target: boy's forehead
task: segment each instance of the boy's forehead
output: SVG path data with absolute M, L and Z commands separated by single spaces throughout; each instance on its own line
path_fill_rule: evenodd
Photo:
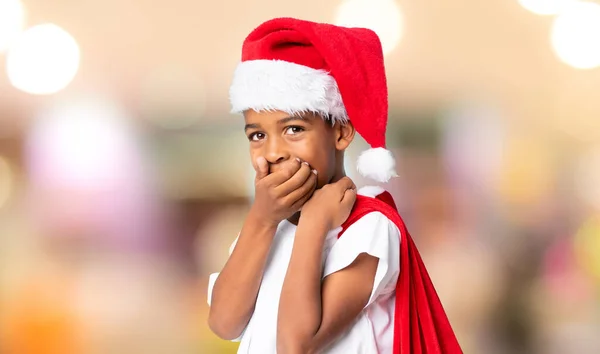
M 244 117 L 246 121 L 251 120 L 277 120 L 290 115 L 286 112 L 280 111 L 260 111 L 248 110 L 244 112 Z
M 249 110 L 243 113 L 244 119 L 246 123 L 259 124 L 275 124 L 286 121 L 291 120 L 303 119 L 308 121 L 312 118 L 313 114 L 291 114 L 287 112 L 281 111 L 260 111 L 260 112 Z

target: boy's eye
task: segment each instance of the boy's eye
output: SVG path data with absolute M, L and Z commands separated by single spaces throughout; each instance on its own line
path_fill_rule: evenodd
M 253 133 L 248 136 L 249 140 L 254 141 L 258 141 L 264 139 L 265 135 L 264 133 L 256 132 L 257 133 Z
M 291 126 L 286 128 L 286 134 L 291 134 L 289 135 L 297 134 L 305 130 L 302 127 L 298 126 Z

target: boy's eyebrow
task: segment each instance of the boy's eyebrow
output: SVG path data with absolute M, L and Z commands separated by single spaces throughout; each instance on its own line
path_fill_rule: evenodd
M 300 116 L 290 116 L 288 117 L 282 118 L 277 121 L 277 124 L 285 124 L 292 121 L 299 121 L 308 122 L 308 119 L 305 118 Z M 260 125 L 255 123 L 250 123 L 245 125 L 244 130 L 246 131 L 250 129 L 260 129 Z
M 284 124 L 293 121 L 300 121 L 307 122 L 309 121 L 305 118 L 300 116 L 290 116 L 278 120 L 277 124 Z

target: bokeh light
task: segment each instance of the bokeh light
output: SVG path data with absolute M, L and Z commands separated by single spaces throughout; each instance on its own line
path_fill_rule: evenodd
M 381 39 L 384 55 L 392 52 L 401 40 L 403 27 L 403 18 L 399 7 L 394 0 L 346 0 L 340 6 L 337 12 L 335 22 L 338 25 L 348 27 L 359 27 L 368 28 L 376 32 Z
M 587 272 L 591 275 L 600 283 L 600 218 L 596 216 L 588 219 L 579 229 L 575 236 L 575 250 L 577 255 L 577 259 Z
M 101 186 L 110 185 L 131 172 L 128 158 L 132 153 L 130 136 L 131 128 L 128 124 L 126 113 L 116 104 L 108 100 L 83 98 L 70 102 L 57 104 L 40 115 L 34 124 L 28 139 L 28 148 L 32 177 L 40 183 L 47 184 L 55 183 L 72 188 L 94 189 Z
M 541 198 L 549 193 L 553 185 L 553 176 L 551 172 L 553 167 L 552 154 L 550 150 L 540 141 L 535 141 L 535 139 L 522 137 L 515 139 L 507 139 L 505 147 L 503 152 L 499 182 L 499 191 L 505 202 L 514 205 L 527 205 L 531 206 L 540 201 Z
M 0 316 L 0 320 L 4 326 L 4 333 L 0 333 L 0 337 L 3 341 L 0 346 L 4 353 L 28 353 L 45 354 L 74 353 L 81 352 L 81 324 L 76 315 L 72 297 L 69 290 L 73 284 L 73 279 L 62 269 L 42 255 L 38 254 L 41 259 L 37 259 L 39 270 L 33 270 L 33 268 L 19 269 L 21 276 L 16 278 L 4 298 L 6 306 Z
M 43 24 L 31 28 L 22 33 L 8 51 L 6 68 L 9 80 L 14 87 L 27 93 L 43 95 L 57 92 L 65 88 L 74 78 L 79 68 L 80 56 L 79 46 L 73 37 L 63 29 L 53 24 Z
M 600 26 L 600 5 L 590 2 L 581 1 L 572 3 L 565 9 L 560 14 L 555 20 L 551 32 L 551 40 L 554 51 L 560 60 L 573 67 L 579 69 L 589 69 L 594 68 L 600 65 Z
M 557 297 L 557 301 L 563 301 L 572 304 L 578 302 L 589 300 L 592 296 L 592 290 L 590 285 L 582 268 L 578 262 L 575 251 L 572 237 L 563 237 L 552 243 L 545 253 L 543 261 L 543 276 L 542 281 L 546 287 L 550 295 Z

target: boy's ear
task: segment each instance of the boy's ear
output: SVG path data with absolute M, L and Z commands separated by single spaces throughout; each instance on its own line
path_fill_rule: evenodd
M 355 129 L 353 125 L 349 122 L 347 123 L 336 123 L 334 127 L 336 135 L 336 149 L 340 151 L 344 151 L 350 144 L 353 140 L 355 135 Z

